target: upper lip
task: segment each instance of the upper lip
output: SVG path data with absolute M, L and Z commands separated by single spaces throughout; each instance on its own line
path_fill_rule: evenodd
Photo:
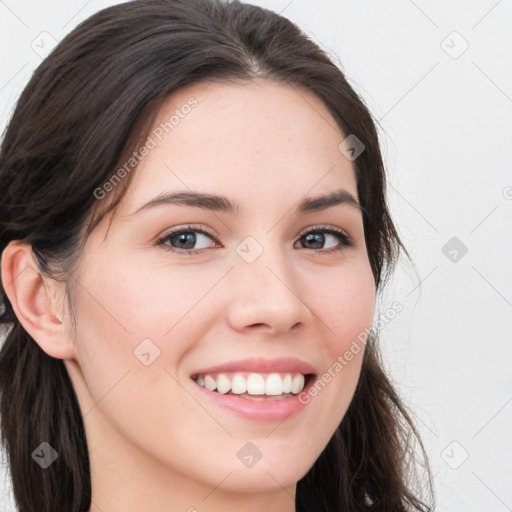
M 288 373 L 315 374 L 315 369 L 311 364 L 293 357 L 282 357 L 273 359 L 259 358 L 255 358 L 233 361 L 206 368 L 200 369 L 194 372 L 193 375 L 203 374 L 209 374 L 225 372 L 234 372 L 238 371 L 243 372 L 270 373 Z

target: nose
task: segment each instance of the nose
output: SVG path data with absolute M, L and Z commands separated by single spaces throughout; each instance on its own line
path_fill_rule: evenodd
M 258 331 L 263 334 L 276 335 L 290 331 L 295 331 L 304 326 L 312 317 L 312 312 L 309 308 L 303 296 L 305 290 L 301 286 L 300 277 L 293 270 L 292 266 L 280 249 L 275 247 L 267 248 L 254 261 L 250 263 L 237 256 L 235 266 L 229 277 L 232 292 L 230 296 L 228 308 L 228 321 L 233 329 L 241 332 L 246 331 Z

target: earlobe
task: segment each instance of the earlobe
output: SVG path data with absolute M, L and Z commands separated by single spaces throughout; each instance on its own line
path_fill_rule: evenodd
M 56 305 L 64 302 L 57 300 L 63 292 L 56 282 L 41 274 L 39 269 L 30 244 L 16 240 L 10 242 L 3 252 L 1 260 L 1 275 L 3 288 L 21 325 L 49 356 L 61 359 L 70 359 L 75 357 L 73 342 L 68 336 L 62 313 Z

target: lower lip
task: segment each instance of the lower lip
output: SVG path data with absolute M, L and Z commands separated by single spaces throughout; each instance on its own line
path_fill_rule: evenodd
M 305 387 L 303 391 L 299 394 L 286 399 L 258 401 L 242 398 L 232 394 L 226 395 L 211 391 L 199 385 L 193 381 L 194 385 L 205 399 L 220 407 L 247 419 L 262 421 L 269 421 L 273 422 L 280 421 L 293 417 L 303 409 L 307 403 L 304 404 L 299 401 L 299 396 L 308 390 L 309 386 Z

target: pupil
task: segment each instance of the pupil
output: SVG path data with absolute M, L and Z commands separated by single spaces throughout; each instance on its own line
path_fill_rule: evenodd
M 178 235 L 180 244 L 182 242 L 186 243 L 186 247 L 179 247 L 188 249 L 189 248 L 193 248 L 195 243 L 195 235 L 191 233 L 180 233 L 182 234 Z M 190 236 L 188 245 L 187 246 L 187 242 L 186 238 Z
M 324 242 L 324 235 L 319 233 L 310 233 L 306 235 L 306 239 L 308 243 L 311 242 L 315 243 L 315 238 L 318 243 L 315 247 L 317 248 L 319 247 L 321 248 Z

